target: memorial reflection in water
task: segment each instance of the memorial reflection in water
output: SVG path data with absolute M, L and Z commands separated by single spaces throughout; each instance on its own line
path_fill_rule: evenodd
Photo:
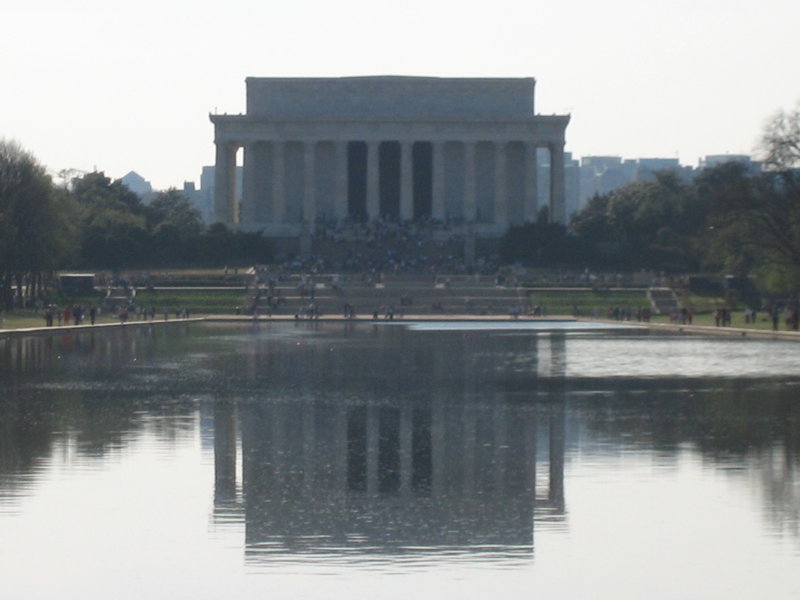
M 513 381 L 523 373 L 513 361 L 499 372 L 498 348 L 484 347 L 487 338 L 451 334 L 442 341 L 413 342 L 409 333 L 391 332 L 409 337 L 399 353 L 367 352 L 356 345 L 353 352 L 316 343 L 308 344 L 299 362 L 306 373 L 338 373 L 342 380 L 324 383 L 322 390 L 312 377 L 303 379 L 297 368 L 298 356 L 274 356 L 268 368 L 270 383 L 257 400 L 219 400 L 213 403 L 215 474 L 215 514 L 220 521 L 244 519 L 248 557 L 253 560 L 300 554 L 380 556 L 449 554 L 495 554 L 502 558 L 531 556 L 535 518 L 560 519 L 564 511 L 564 388 L 559 376 L 540 388 L 524 391 Z M 502 352 L 525 356 L 534 372 L 563 372 L 564 334 L 519 337 L 514 351 L 504 339 Z M 255 382 L 267 372 L 252 363 L 248 374 Z M 240 482 L 237 478 L 237 450 L 241 449 Z M 271 352 L 254 351 L 248 354 L 262 359 Z M 537 474 L 537 456 L 544 469 Z M 389 333 L 377 327 L 373 335 Z
M 794 342 L 663 335 L 636 328 L 605 332 L 586 325 L 548 327 L 531 323 L 451 324 L 429 332 L 420 324 L 289 323 L 146 326 L 0 339 L 0 539 L 0 572 L 7 597 L 250 598 L 266 595 L 350 600 L 354 597 L 406 598 L 411 586 L 421 598 L 554 597 L 672 598 L 796 598 L 800 592 L 800 387 Z M 387 585 L 385 575 L 402 575 L 403 585 Z

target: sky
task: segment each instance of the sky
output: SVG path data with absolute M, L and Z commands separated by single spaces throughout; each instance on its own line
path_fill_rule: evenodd
M 201 167 L 214 163 L 213 127 L 208 114 L 245 112 L 245 77 L 329 77 L 375 75 L 407 75 L 453 77 L 534 77 L 536 81 L 535 111 L 540 114 L 571 114 L 566 149 L 576 157 L 595 155 L 680 158 L 681 163 L 694 166 L 705 154 L 755 154 L 764 124 L 780 110 L 794 109 L 800 100 L 800 35 L 800 3 L 795 0 L 611 0 L 454 2 L 449 0 L 227 1 L 192 0 L 29 0 L 3 6 L 0 42 L 0 138 L 18 142 L 54 174 L 98 170 L 115 179 L 135 170 L 157 189 L 180 188 L 185 180 L 199 182 Z

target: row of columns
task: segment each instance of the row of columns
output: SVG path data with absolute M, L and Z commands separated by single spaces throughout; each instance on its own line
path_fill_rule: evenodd
M 256 205 L 259 195 L 259 161 L 254 143 L 245 145 L 244 173 L 242 207 L 236 207 L 236 154 L 241 144 L 234 142 L 218 142 L 216 153 L 215 192 L 215 209 L 217 219 L 223 222 L 245 224 L 256 221 Z M 285 224 L 287 215 L 285 169 L 285 142 L 275 140 L 273 144 L 271 192 L 271 224 Z M 550 153 L 550 218 L 561 223 L 565 220 L 564 151 L 562 142 L 545 144 Z M 321 141 L 303 142 L 303 192 L 302 221 L 311 227 L 317 218 L 316 169 L 316 144 Z M 494 142 L 495 153 L 494 170 L 494 225 L 505 228 L 508 224 L 508 213 L 506 175 L 507 165 L 505 148 L 509 142 Z M 476 220 L 478 207 L 476 161 L 476 149 L 479 142 L 464 142 L 464 172 L 463 220 L 470 223 Z M 410 220 L 414 218 L 413 167 L 413 142 L 400 142 L 400 220 Z M 348 217 L 348 141 L 334 142 L 335 149 L 334 218 L 341 219 Z M 523 210 L 523 221 L 535 221 L 538 210 L 536 151 L 542 145 L 528 141 L 524 145 L 525 166 Z M 432 191 L 431 216 L 442 221 L 447 217 L 445 202 L 444 141 L 432 141 Z M 381 141 L 367 141 L 366 208 L 368 219 L 380 217 L 379 168 L 379 148 Z
M 389 493 L 407 497 L 417 491 L 437 497 L 449 494 L 474 495 L 488 485 L 498 496 L 514 490 L 532 492 L 536 489 L 537 436 L 537 416 L 526 412 L 509 414 L 504 406 L 496 405 L 491 409 L 492 442 L 488 445 L 478 441 L 478 420 L 488 418 L 488 414 L 473 405 L 463 407 L 463 434 L 458 438 L 446 439 L 445 422 L 448 417 L 441 408 L 434 408 L 426 440 L 415 439 L 411 407 L 399 409 L 396 489 L 381 490 L 380 407 L 365 406 L 365 468 L 363 485 L 351 490 L 373 496 Z M 236 406 L 229 401 L 214 404 L 214 436 L 215 498 L 222 503 L 235 498 L 237 493 L 237 459 Z M 270 463 L 274 477 L 281 478 L 281 455 L 287 460 L 286 472 L 303 464 L 303 488 L 319 491 L 314 475 L 322 457 L 318 453 L 314 410 L 307 413 L 302 432 L 301 456 L 292 456 L 280 431 L 274 438 L 277 446 L 247 448 L 247 440 L 243 441 L 244 449 L 264 464 Z M 544 412 L 548 434 L 548 473 L 547 498 L 554 506 L 563 505 L 564 485 L 565 419 L 563 404 L 556 404 Z M 347 413 L 341 412 L 330 425 L 336 433 L 333 447 L 328 447 L 324 460 L 335 463 L 339 476 L 326 481 L 335 488 L 323 491 L 345 491 L 349 461 Z M 522 436 L 508 437 L 511 419 L 521 420 Z M 416 443 L 422 443 L 430 452 L 423 461 L 415 460 Z M 258 480 L 250 483 L 261 489 L 268 490 L 280 482 Z M 259 428 L 265 423 L 257 421 L 257 427 L 250 433 L 260 437 Z

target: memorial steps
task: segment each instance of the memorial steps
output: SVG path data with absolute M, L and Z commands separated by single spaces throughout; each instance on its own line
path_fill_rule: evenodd
M 440 276 L 386 275 L 374 278 L 357 276 L 320 275 L 312 278 L 292 277 L 279 283 L 273 288 L 271 309 L 267 302 L 270 295 L 268 285 L 259 285 L 259 298 L 256 303 L 254 294 L 250 293 L 246 306 L 257 307 L 259 314 L 277 316 L 295 315 L 307 316 L 311 308 L 325 315 L 342 315 L 346 304 L 352 306 L 358 318 L 372 317 L 377 310 L 380 319 L 391 313 L 396 318 L 413 315 L 509 315 L 515 311 L 526 312 L 526 294 L 521 287 L 496 285 L 494 277 L 482 276 Z M 277 297 L 282 300 L 276 305 Z
M 672 288 L 666 288 L 652 287 L 648 289 L 647 295 L 656 314 L 663 315 L 670 315 L 681 309 L 677 296 Z

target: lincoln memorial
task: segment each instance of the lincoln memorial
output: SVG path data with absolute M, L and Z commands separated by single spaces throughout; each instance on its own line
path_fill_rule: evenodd
M 373 221 L 439 221 L 481 237 L 500 237 L 510 225 L 533 221 L 545 205 L 552 221 L 565 222 L 564 144 L 569 115 L 535 115 L 534 111 L 534 78 L 447 78 L 376 76 L 335 78 L 247 78 L 246 115 L 213 114 L 216 150 L 214 201 L 216 221 L 247 230 L 261 230 L 269 237 L 292 237 L 311 234 L 322 224 Z M 543 147 L 549 154 L 548 182 L 537 176 L 537 154 Z M 242 190 L 237 190 L 236 161 L 243 165 Z

